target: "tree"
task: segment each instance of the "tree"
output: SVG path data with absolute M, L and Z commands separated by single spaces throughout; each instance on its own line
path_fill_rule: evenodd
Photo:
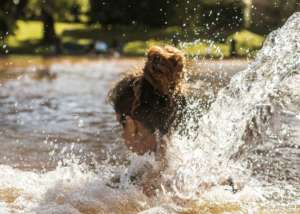
M 14 29 L 16 20 L 21 17 L 24 13 L 23 12 L 28 2 L 28 0 L 21 0 L 14 2 L 16 1 L 6 0 L 1 0 L 0 9 L 0 37 L 4 38 L 5 34 L 6 34 Z
M 229 35 L 244 27 L 245 23 L 244 15 L 245 5 L 243 1 L 239 0 L 190 0 L 188 1 L 183 1 L 179 2 L 176 6 L 176 15 L 179 20 L 180 26 L 185 26 L 188 32 L 189 31 L 193 30 L 197 37 L 208 38 L 214 40 L 225 41 L 228 35 Z
M 72 17 L 72 9 L 73 7 L 78 5 L 78 4 L 77 0 L 30 0 L 27 9 L 30 17 L 36 17 L 39 19 L 43 22 L 43 42 L 47 44 L 53 44 L 58 45 L 59 39 L 56 33 L 55 28 L 55 22 L 59 20 L 60 21 L 65 21 L 72 20 L 71 15 Z
M 54 6 L 53 1 L 49 0 L 44 0 L 41 4 L 41 17 L 43 24 L 43 42 L 46 43 L 52 44 L 57 42 L 58 38 L 55 31 L 55 22 L 53 14 L 54 14 Z
M 100 0 L 90 0 L 90 20 L 92 23 L 99 22 L 104 25 L 116 24 L 127 25 L 135 24 L 144 25 L 152 27 L 161 27 L 170 24 L 170 22 L 174 16 L 174 9 L 173 4 L 175 3 L 168 0 L 124 0 L 120 1 Z M 177 2 L 177 0 L 174 1 Z
M 290 16 L 295 12 L 300 10 L 300 0 L 252 0 L 251 21 L 250 30 L 251 30 L 257 33 L 263 34 L 267 34 L 272 31 L 281 26 L 287 19 Z

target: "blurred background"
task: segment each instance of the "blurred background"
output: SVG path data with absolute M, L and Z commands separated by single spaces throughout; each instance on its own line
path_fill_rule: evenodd
M 253 57 L 261 47 L 265 37 L 268 33 L 282 25 L 291 14 L 300 10 L 300 0 L 189 0 L 185 1 L 177 0 L 124 0 L 120 1 L 104 0 L 1 0 L 0 7 L 0 55 L 55 55 L 62 54 L 66 55 L 97 54 L 124 56 L 143 56 L 150 45 L 157 44 L 173 44 L 186 51 L 187 55 L 192 56 L 218 58 L 241 57 Z

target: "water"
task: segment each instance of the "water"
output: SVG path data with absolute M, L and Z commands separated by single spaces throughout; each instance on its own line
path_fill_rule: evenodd
M 226 201 L 226 193 L 221 185 L 223 178 L 230 177 L 234 183 L 242 188 L 236 195 L 242 194 L 248 190 L 253 191 L 250 201 L 268 207 L 286 207 L 299 210 L 300 186 L 299 178 L 300 174 L 300 122 L 299 118 L 300 102 L 300 90 L 299 86 L 300 76 L 300 41 L 299 37 L 300 25 L 300 13 L 293 15 L 283 28 L 271 34 L 254 62 L 245 70 L 235 75 L 228 86 L 219 93 L 217 98 L 207 113 L 197 121 L 196 125 L 187 118 L 190 127 L 186 127 L 189 131 L 187 136 L 175 136 L 169 149 L 169 160 L 172 164 L 168 179 L 173 179 L 173 188 L 181 197 L 196 201 L 203 199 Z M 214 184 L 210 192 L 200 186 L 206 187 L 208 182 Z M 236 197 L 229 196 L 228 201 L 236 200 Z M 240 203 L 243 198 L 237 198 Z M 251 204 L 248 209 L 254 209 Z
M 110 85 L 116 80 L 121 73 L 142 65 L 142 60 L 95 60 L 82 62 L 47 60 L 42 64 L 46 69 L 40 69 L 39 62 L 30 62 L 29 66 L 15 62 L 0 73 L 0 155 L 0 213 L 140 213 L 300 213 L 300 89 L 300 41 L 298 37 L 300 30 L 300 14 L 295 14 L 283 28 L 269 36 L 263 49 L 255 61 L 248 66 L 246 62 L 199 62 L 190 67 L 191 74 L 188 81 L 194 95 L 190 102 L 184 124 L 174 135 L 168 147 L 167 154 L 168 167 L 162 172 L 162 177 L 159 181 L 164 191 L 151 198 L 144 195 L 140 186 L 131 182 L 131 176 L 141 173 L 150 166 L 155 168 L 158 164 L 151 155 L 140 157 L 130 153 L 121 142 L 120 128 L 115 121 L 115 116 L 111 108 L 105 101 L 106 94 Z M 120 183 L 111 182 L 116 176 L 120 176 Z M 233 184 L 229 185 L 227 178 L 231 178 Z

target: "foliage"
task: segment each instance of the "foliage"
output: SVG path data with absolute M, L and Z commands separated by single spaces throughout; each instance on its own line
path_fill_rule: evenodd
M 180 31 L 177 27 L 170 27 L 165 29 L 155 30 L 144 32 L 143 29 L 137 30 L 134 31 L 131 27 L 125 27 L 113 29 L 110 31 L 106 31 L 98 27 L 88 27 L 84 24 L 80 23 L 69 23 L 57 22 L 55 25 L 55 29 L 63 44 L 74 44 L 87 48 L 93 41 L 98 40 L 104 41 L 110 45 L 116 38 L 123 46 L 123 51 L 125 55 L 139 56 L 143 56 L 148 48 L 152 45 L 159 45 L 172 44 L 172 36 Z M 41 46 L 39 43 L 43 36 L 43 26 L 41 21 L 18 21 L 15 35 L 10 35 L 7 40 L 7 43 L 12 52 L 16 51 L 19 53 L 23 53 L 44 54 L 49 52 L 49 46 Z M 179 46 L 190 56 L 205 56 L 221 58 L 222 57 L 229 57 L 229 43 L 218 43 L 207 40 L 198 40 L 195 42 L 189 42 L 183 43 Z M 261 46 L 265 38 L 263 37 L 248 31 L 240 31 L 228 37 L 228 41 L 234 38 L 237 43 L 237 51 L 239 56 L 252 56 Z M 122 37 L 123 33 L 126 37 Z M 114 36 L 119 34 L 119 37 Z
M 225 38 L 230 34 L 244 27 L 244 5 L 242 1 L 226 1 L 221 4 L 203 4 L 201 8 L 202 19 L 201 20 L 201 25 L 203 29 L 202 34 L 209 36 L 213 35 L 213 39 L 217 40 L 220 39 Z
M 100 0 L 90 0 L 90 15 L 92 23 L 99 22 L 104 25 L 115 24 L 132 25 L 130 24 L 144 25 L 152 27 L 161 27 L 169 24 L 170 18 L 174 11 L 172 5 L 175 3 L 168 0 L 124 0 L 120 1 Z
M 1 0 L 0 9 L 0 39 L 2 36 L 2 39 L 5 35 L 6 34 L 14 29 L 14 25 L 17 19 L 21 17 L 23 14 L 23 10 L 27 3 L 27 0 L 12 1 L 10 0 Z
M 204 41 L 197 41 L 199 42 L 188 43 L 184 43 L 182 44 L 182 48 L 186 54 L 192 57 L 197 56 L 207 57 L 218 58 L 225 58 L 230 56 L 230 53 L 229 46 L 225 44 L 219 43 L 210 42 Z
M 3 46 L 3 33 L 10 32 L 7 41 L 11 51 L 21 50 L 32 52 L 37 51 L 43 53 L 47 50 L 43 47 L 65 45 L 89 46 L 98 39 L 110 45 L 116 42 L 126 55 L 143 55 L 146 49 L 152 44 L 162 44 L 171 43 L 177 45 L 181 43 L 184 50 L 191 56 L 196 55 L 204 56 L 209 55 L 215 57 L 228 57 L 230 53 L 230 41 L 235 40 L 237 55 L 242 56 L 253 56 L 257 50 L 261 47 L 264 37 L 250 32 L 251 31 L 261 34 L 265 34 L 278 27 L 295 11 L 300 11 L 300 0 L 251 0 L 254 6 L 247 5 L 241 0 L 160 0 L 124 0 L 120 1 L 102 0 L 1 0 L 0 9 L 0 41 Z M 249 31 L 245 31 L 245 16 L 249 17 Z M 41 40 L 45 41 L 48 33 L 48 42 L 42 44 Z M 92 25 L 85 25 L 87 20 L 91 21 Z
M 180 43 L 179 46 L 187 55 L 191 57 L 198 56 L 203 57 L 222 58 L 226 58 L 230 57 L 230 46 L 229 41 L 233 39 L 237 42 L 237 52 L 238 56 L 254 57 L 257 51 L 262 45 L 265 37 L 246 31 L 240 31 L 228 37 L 228 43 L 221 43 L 215 42 L 211 40 L 197 40 L 193 42 L 188 42 Z M 126 43 L 123 50 L 125 54 L 130 55 L 144 55 L 145 51 L 152 45 L 163 45 L 170 44 L 170 40 L 148 40 L 144 41 L 138 40 L 140 41 L 133 41 Z
M 251 23 L 250 30 L 260 34 L 267 34 L 281 26 L 287 19 L 289 17 L 295 12 L 300 10 L 300 0 L 252 0 L 252 4 L 253 4 L 251 12 Z
M 126 43 L 123 49 L 123 52 L 128 55 L 144 55 L 148 48 L 149 49 L 151 46 L 156 45 L 165 45 L 171 43 L 168 41 L 149 40 L 147 41 L 134 41 Z
M 232 38 L 233 39 L 236 41 L 237 45 L 237 49 L 238 55 L 243 56 L 253 56 L 262 46 L 265 38 L 263 36 L 253 33 L 249 31 L 243 30 L 244 31 L 237 32 L 228 38 L 229 42 Z
M 55 44 L 57 51 L 60 52 L 60 41 L 56 34 L 54 25 L 56 21 L 69 21 L 80 22 L 80 16 L 81 10 L 80 3 L 83 4 L 84 2 L 83 0 L 79 1 L 80 0 L 45 0 L 41 1 L 37 0 L 30 0 L 27 9 L 28 13 L 27 14 L 33 18 L 35 17 L 43 21 L 43 42 L 50 44 Z
M 51 12 L 53 16 L 56 21 L 74 21 L 74 7 L 78 6 L 80 8 L 78 12 L 79 14 L 80 16 L 81 12 L 87 12 L 88 8 L 88 0 L 52 0 L 48 1 L 34 0 L 29 0 L 28 4 L 26 8 L 26 17 L 29 19 L 39 19 L 42 15 L 42 8 L 47 8 L 47 10 L 51 11 Z
M 234 32 L 239 30 L 244 27 L 244 13 L 245 5 L 243 1 L 237 0 L 205 0 L 203 1 L 193 0 L 179 2 L 177 12 L 184 25 L 195 30 L 195 34 L 199 37 L 217 41 L 224 41 L 226 37 Z

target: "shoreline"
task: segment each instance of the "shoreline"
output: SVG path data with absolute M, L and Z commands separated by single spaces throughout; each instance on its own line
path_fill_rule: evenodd
M 108 56 L 86 55 L 88 56 L 82 55 L 69 55 L 43 56 L 21 55 L 11 55 L 7 56 L 0 56 L 0 64 L 2 68 L 0 71 L 4 70 L 18 67 L 41 66 L 48 66 L 54 64 L 82 64 L 86 63 L 109 62 L 114 62 L 119 63 L 117 62 L 123 63 L 122 62 L 142 64 L 144 61 L 145 57 L 141 56 L 136 57 L 130 56 L 112 57 Z M 213 63 L 220 64 L 229 64 L 227 63 L 234 64 L 247 64 L 254 60 L 247 58 L 228 58 L 224 59 L 206 58 L 197 59 L 197 58 L 188 59 L 188 64 L 209 64 Z

